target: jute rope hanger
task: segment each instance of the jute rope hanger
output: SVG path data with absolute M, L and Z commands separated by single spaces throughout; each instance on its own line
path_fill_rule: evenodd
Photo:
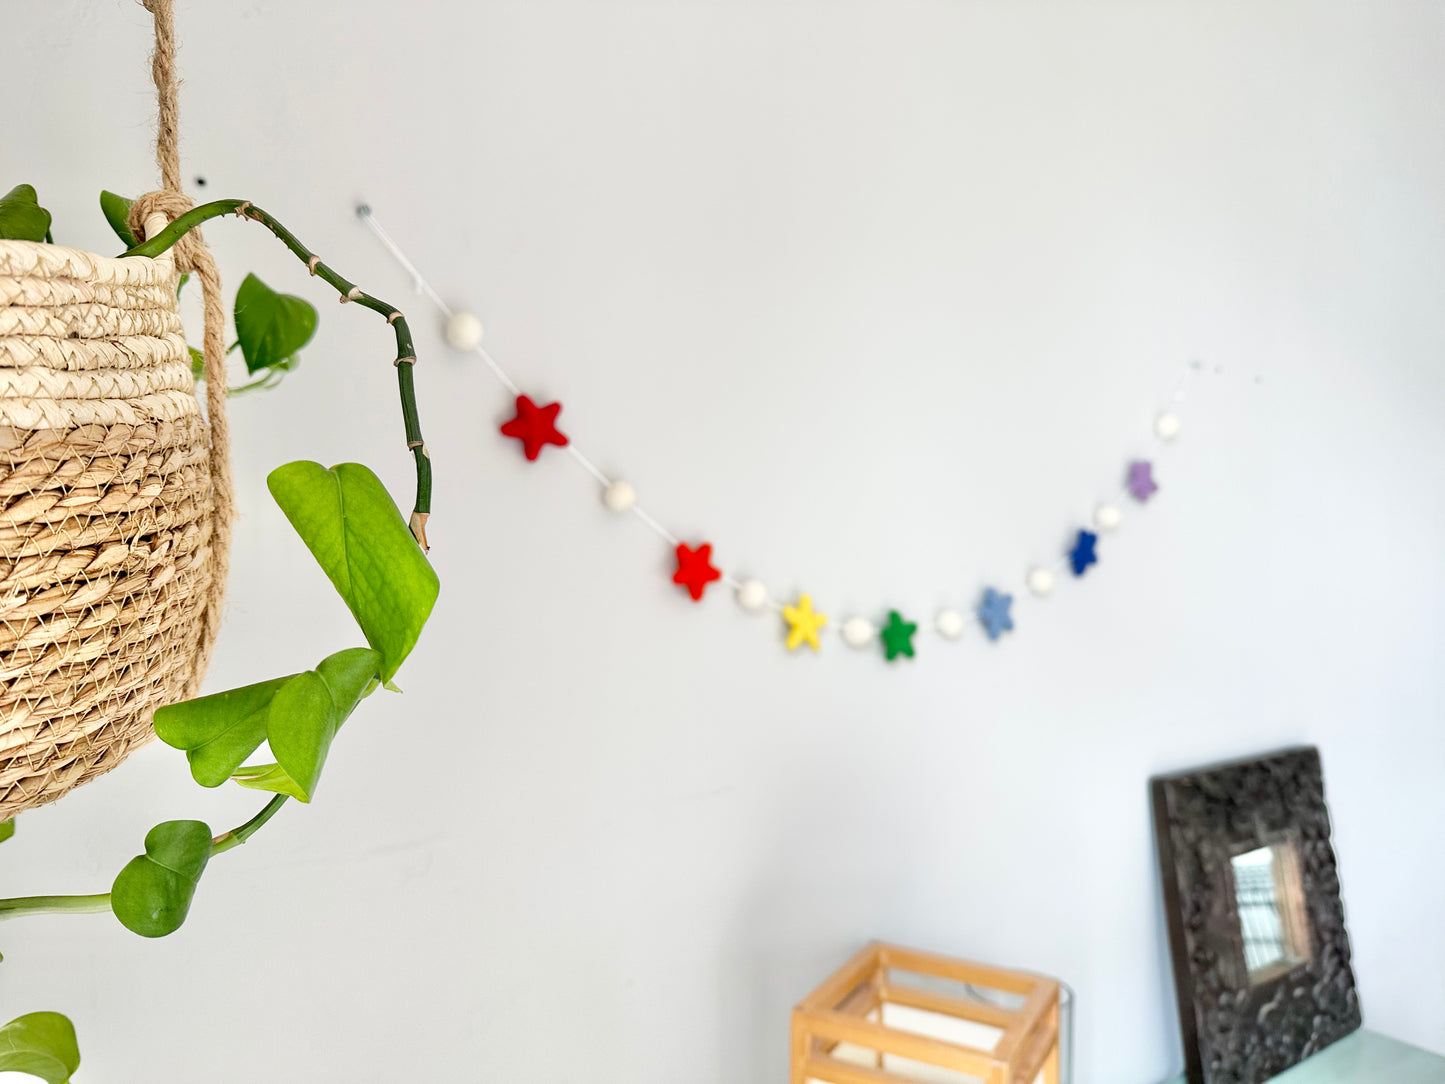
M 174 246 L 177 272 L 197 275 L 203 293 L 203 348 L 208 423 L 210 431 L 210 478 L 212 493 L 212 574 L 203 612 L 203 630 L 196 661 L 181 698 L 190 698 L 199 691 L 221 621 L 235 509 L 230 460 L 224 333 L 224 313 L 219 272 L 198 228 L 191 231 Z M 143 6 L 153 14 L 155 48 L 152 57 L 152 75 L 158 102 L 156 161 L 161 173 L 162 189 L 140 196 L 130 208 L 129 225 L 138 239 L 147 237 L 146 224 L 159 215 L 172 222 L 195 205 L 182 191 L 179 152 L 179 83 L 175 61 L 174 13 L 172 0 L 142 0 Z
M 221 288 L 215 263 L 195 230 L 163 256 L 110 259 L 56 245 L 0 240 L 0 821 L 22 809 L 47 802 L 114 766 L 150 736 L 154 708 L 198 692 L 220 622 L 234 509 L 229 459 Z M 163 186 L 135 202 L 129 223 L 138 236 L 152 235 L 192 206 L 180 188 L 177 84 L 172 0 L 142 0 L 154 20 L 153 74 L 158 96 L 157 158 Z M 177 273 L 194 274 L 203 292 L 207 414 L 201 418 L 176 301 Z

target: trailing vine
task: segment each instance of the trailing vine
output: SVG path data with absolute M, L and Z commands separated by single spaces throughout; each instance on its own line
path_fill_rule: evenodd
M 383 316 L 393 328 L 397 346 L 396 368 L 408 449 L 414 460 L 416 476 L 415 500 L 410 526 L 419 543 L 426 549 L 425 525 L 430 512 L 432 480 L 430 461 L 422 437 L 416 405 L 413 370 L 416 359 L 409 326 L 400 310 L 368 294 L 333 270 L 271 215 L 247 200 L 221 199 L 196 207 L 182 215 L 156 236 L 129 248 L 122 255 L 156 257 L 168 250 L 186 234 L 208 220 L 230 214 L 262 224 L 307 266 L 310 274 L 319 277 L 338 291 L 341 303 L 354 302 Z

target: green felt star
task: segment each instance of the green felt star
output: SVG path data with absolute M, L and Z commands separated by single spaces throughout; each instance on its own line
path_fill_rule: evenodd
M 916 623 L 905 622 L 897 611 L 890 611 L 887 625 L 882 628 L 880 632 L 886 659 L 891 662 L 901 655 L 913 658 L 915 653 L 912 641 L 918 627 Z

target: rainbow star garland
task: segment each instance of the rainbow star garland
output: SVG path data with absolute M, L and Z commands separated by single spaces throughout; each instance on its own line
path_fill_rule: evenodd
M 357 207 L 358 216 L 411 276 L 416 293 L 427 296 L 446 320 L 446 337 L 452 348 L 477 354 L 514 399 L 514 415 L 498 427 L 501 435 L 518 441 L 527 460 L 535 462 L 546 448 L 554 446 L 570 457 L 600 485 L 604 505 L 615 513 L 630 513 L 673 548 L 675 567 L 672 580 L 693 602 L 702 602 L 710 585 L 720 582 L 733 591 L 740 608 L 751 613 L 775 612 L 784 622 L 784 644 L 790 652 L 805 646 L 817 653 L 830 618 L 816 609 L 809 594 L 801 592 L 792 604 L 775 601 L 764 584 L 755 578 L 739 580 L 714 565 L 712 542 L 685 543 L 642 508 L 630 483 L 607 476 L 557 427 L 562 403 L 536 404 L 482 346 L 483 326 L 473 314 L 452 309 L 430 285 L 376 219 L 368 206 Z M 1090 528 L 1079 527 L 1069 549 L 1054 565 L 1033 567 L 1024 580 L 1027 591 L 1040 598 L 1050 596 L 1064 570 L 1081 579 L 1099 561 L 1098 550 L 1101 535 L 1114 531 L 1122 521 L 1121 504 L 1128 498 L 1143 506 L 1159 491 L 1152 460 L 1138 458 L 1128 464 L 1125 481 L 1116 498 L 1097 505 Z M 846 644 L 859 649 L 875 644 L 888 662 L 915 657 L 914 640 L 920 625 L 891 609 L 881 628 L 865 617 L 853 616 L 836 626 Z M 977 627 L 988 640 L 996 642 L 1016 627 L 1012 611 L 1014 595 L 994 586 L 986 586 L 974 611 Z M 1158 414 L 1153 424 L 1156 447 L 1175 441 L 1183 424 L 1172 406 L 1183 398 L 1182 380 L 1171 397 L 1171 405 Z M 946 607 L 935 615 L 934 630 L 946 640 L 959 640 L 970 625 L 960 611 Z M 1185 375 L 1200 368 L 1199 362 L 1191 362 Z

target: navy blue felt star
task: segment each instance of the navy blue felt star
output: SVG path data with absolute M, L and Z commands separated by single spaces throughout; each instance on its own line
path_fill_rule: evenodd
M 1095 549 L 1098 537 L 1095 533 L 1085 530 L 1080 530 L 1074 546 L 1069 554 L 1070 565 L 1075 576 L 1082 576 L 1089 567 L 1098 561 Z
M 1012 630 L 1014 626 L 1010 611 L 1013 599 L 1011 595 L 1003 594 L 990 587 L 985 590 L 983 598 L 977 610 L 977 614 L 990 640 L 996 641 L 1003 632 Z

